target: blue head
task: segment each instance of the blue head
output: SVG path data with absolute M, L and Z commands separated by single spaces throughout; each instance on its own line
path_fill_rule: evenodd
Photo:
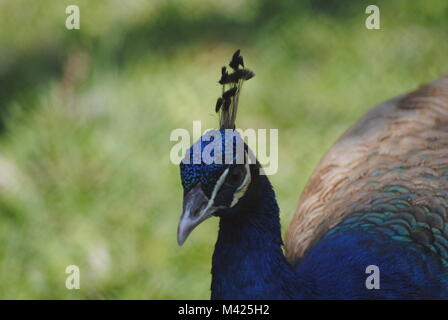
M 218 98 L 215 109 L 220 116 L 220 130 L 212 130 L 203 135 L 187 152 L 180 166 L 182 184 L 184 189 L 183 211 L 178 228 L 178 243 L 182 244 L 193 229 L 203 221 L 212 216 L 226 216 L 234 214 L 239 211 L 241 205 L 248 196 L 255 177 L 259 175 L 259 166 L 238 132 L 234 130 L 239 98 L 243 82 L 254 77 L 254 72 L 244 68 L 244 62 L 239 49 L 233 55 L 229 65 L 234 72 L 229 73 L 226 67 L 222 67 L 219 83 L 223 86 L 222 96 Z
M 254 180 L 259 173 L 259 165 L 237 131 L 230 129 L 209 131 L 190 147 L 180 165 L 180 170 L 182 185 L 184 190 L 183 211 L 178 228 L 178 244 L 182 244 L 193 229 L 203 221 L 212 216 L 229 216 L 237 213 L 250 193 L 251 186 Z

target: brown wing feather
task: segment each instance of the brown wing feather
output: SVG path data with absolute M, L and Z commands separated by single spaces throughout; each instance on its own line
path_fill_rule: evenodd
M 357 208 L 367 205 L 380 195 L 370 191 L 369 184 L 386 184 L 391 182 L 421 190 L 419 198 L 414 201 L 425 201 L 424 190 L 448 190 L 448 180 L 445 171 L 448 166 L 448 75 L 436 81 L 423 86 L 409 94 L 396 97 L 373 108 L 339 139 L 323 158 L 310 179 L 301 197 L 299 204 L 286 235 L 286 256 L 291 263 L 297 262 L 309 246 L 324 233 L 336 225 L 348 214 Z M 393 169 L 407 167 L 403 172 Z M 375 177 L 377 172 L 382 173 Z

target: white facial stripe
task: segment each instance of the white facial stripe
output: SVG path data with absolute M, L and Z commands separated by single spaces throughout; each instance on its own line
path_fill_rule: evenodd
M 242 183 L 237 189 L 233 196 L 233 201 L 232 199 L 231 207 L 232 207 L 237 204 L 237 203 L 242 196 L 244 196 L 245 193 L 251 180 L 251 175 L 249 167 L 249 163 L 245 165 L 246 170 L 246 174 L 244 179 Z
M 246 184 L 248 179 L 250 178 L 250 173 L 249 166 L 247 163 L 245 166 L 246 170 L 246 174 L 244 179 L 240 186 L 236 189 L 236 193 L 240 191 Z
M 249 164 L 245 164 L 246 172 L 245 178 L 241 184 L 236 190 L 233 196 L 233 199 L 230 207 L 233 207 L 245 193 L 249 184 L 251 180 L 251 176 L 250 171 Z M 229 168 L 227 168 L 222 174 L 218 180 L 213 190 L 211 197 L 208 202 L 207 206 L 205 207 L 204 212 L 205 212 L 213 205 L 215 197 L 223 184 L 229 172 Z
M 224 182 L 229 171 L 229 168 L 227 168 L 220 177 L 217 181 L 217 182 L 214 188 L 210 199 L 205 209 L 204 208 L 204 212 L 206 211 L 212 206 L 217 193 L 221 187 Z

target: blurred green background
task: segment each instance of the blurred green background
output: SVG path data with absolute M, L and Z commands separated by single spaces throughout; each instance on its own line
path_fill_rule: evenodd
M 241 48 L 247 65 L 258 75 L 246 84 L 242 94 L 238 125 L 242 128 L 279 128 L 279 172 L 271 177 L 281 209 L 283 232 L 290 221 L 302 189 L 319 160 L 340 134 L 371 106 L 448 73 L 448 4 L 447 0 L 415 1 L 357 1 L 187 0 L 115 1 L 59 0 L 47 1 L 0 0 L 0 298 L 143 299 L 209 299 L 211 257 L 217 233 L 217 219 L 211 219 L 196 229 L 182 248 L 176 245 L 176 229 L 183 201 L 178 167 L 169 161 L 169 152 L 174 143 L 169 141 L 170 132 L 177 127 L 191 130 L 193 120 L 203 120 L 203 129 L 217 126 L 217 118 L 213 111 L 215 100 L 221 90 L 217 82 L 221 68 L 237 48 Z M 65 289 L 65 267 L 72 264 L 79 265 L 81 272 L 81 290 Z M 66 30 L 65 7 L 77 3 L 81 12 L 81 30 Z M 367 30 L 365 8 L 376 3 L 381 9 L 381 30 Z

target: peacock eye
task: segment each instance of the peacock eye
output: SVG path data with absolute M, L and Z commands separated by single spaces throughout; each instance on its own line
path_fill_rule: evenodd
M 237 166 L 233 168 L 227 177 L 225 184 L 227 186 L 232 187 L 236 187 L 240 186 L 244 179 L 245 175 L 245 168 L 242 166 Z

